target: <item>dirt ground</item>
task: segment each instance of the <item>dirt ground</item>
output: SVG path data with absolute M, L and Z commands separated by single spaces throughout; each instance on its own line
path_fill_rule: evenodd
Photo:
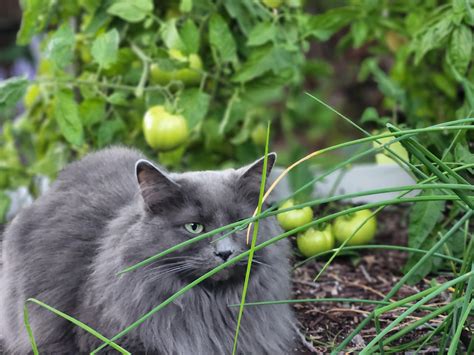
M 407 256 L 406 252 L 371 249 L 359 253 L 360 257 L 352 257 L 346 256 L 336 258 L 316 283 L 312 281 L 326 261 L 312 261 L 294 270 L 293 275 L 293 298 L 297 299 L 314 298 L 352 298 L 376 300 L 382 300 L 385 294 L 389 292 L 402 275 L 401 269 L 405 262 Z M 374 309 L 375 305 L 335 302 L 297 303 L 293 305 L 298 318 L 302 341 L 296 354 L 323 353 L 328 352 L 345 339 L 370 312 Z M 400 207 L 384 212 L 378 216 L 378 231 L 375 242 L 379 244 L 406 245 L 407 241 L 407 207 Z M 376 334 L 373 321 L 349 344 L 350 349 L 355 351 L 364 347 Z M 404 285 L 394 299 L 400 299 L 430 287 L 426 279 L 413 286 Z M 429 330 L 421 328 L 408 334 L 403 339 L 391 345 L 404 343 L 414 340 Z M 401 314 L 401 310 L 396 310 L 387 314 L 380 319 L 382 329 Z M 422 311 L 414 313 L 408 318 L 408 322 L 413 322 L 428 313 Z M 432 301 L 430 305 L 445 304 L 448 295 L 442 295 Z M 437 349 L 424 348 L 424 352 L 432 352 L 437 353 Z M 436 325 L 442 318 L 433 319 L 431 324 Z M 396 329 L 402 328 L 408 323 L 402 323 Z M 303 260 L 296 258 L 295 262 Z

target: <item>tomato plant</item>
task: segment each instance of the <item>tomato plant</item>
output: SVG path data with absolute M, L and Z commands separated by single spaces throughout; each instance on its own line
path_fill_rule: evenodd
M 9 129 L 0 132 L 0 155 L 11 157 L 1 165 L 2 173 L 8 174 L 8 189 L 26 184 L 34 194 L 38 174 L 54 177 L 64 164 L 93 150 L 117 143 L 135 146 L 150 156 L 161 155 L 165 164 L 177 168 L 201 169 L 221 164 L 240 165 L 254 159 L 263 149 L 260 141 L 251 136 L 254 127 L 279 117 L 280 108 L 273 104 L 285 97 L 285 90 L 302 88 L 304 55 L 313 36 L 308 14 L 294 1 L 282 2 L 276 10 L 254 0 L 213 2 L 208 0 L 159 1 L 147 0 L 127 1 L 119 0 L 54 2 L 39 0 L 22 2 L 23 10 L 22 24 L 17 39 L 20 45 L 27 45 L 35 35 L 40 34 L 40 54 L 36 78 L 30 83 L 25 77 L 15 77 L 0 83 L 0 111 L 14 108 L 29 86 L 23 119 L 16 120 Z M 143 128 L 143 117 L 148 109 L 157 105 L 166 106 L 170 112 L 186 121 L 186 135 L 182 120 L 176 120 L 169 139 Z M 179 146 L 179 153 L 166 154 L 162 152 Z M 156 127 L 158 121 L 154 121 L 144 127 Z M 174 143 L 185 138 L 188 144 Z

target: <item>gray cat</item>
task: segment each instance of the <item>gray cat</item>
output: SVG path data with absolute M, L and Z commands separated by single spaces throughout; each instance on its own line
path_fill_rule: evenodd
M 191 172 L 181 174 L 165 172 L 146 160 L 138 151 L 117 147 L 93 153 L 65 168 L 47 193 L 19 214 L 4 231 L 0 277 L 0 333 L 9 354 L 28 354 L 31 350 L 23 320 L 23 307 L 25 299 L 33 297 L 77 318 L 108 337 L 112 337 L 190 282 L 216 266 L 248 249 L 244 229 L 214 243 L 219 235 L 188 246 L 146 266 L 117 277 L 119 271 L 170 247 L 205 232 L 252 215 L 257 203 L 263 163 L 262 158 L 250 166 L 235 170 Z M 192 289 L 116 342 L 133 354 L 231 354 L 238 308 L 227 307 L 240 301 L 247 260 L 242 260 Z M 242 354 L 287 354 L 291 352 L 294 318 L 288 305 L 246 307 L 240 332 L 238 352 Z M 29 304 L 30 321 L 40 354 L 63 354 L 88 353 L 103 342 L 37 305 Z M 285 299 L 290 295 L 288 242 L 284 240 L 255 253 L 247 301 Z M 258 243 L 282 233 L 273 217 L 260 222 Z M 269 171 L 277 157 L 271 153 L 268 160 Z M 118 353 L 110 347 L 99 353 Z

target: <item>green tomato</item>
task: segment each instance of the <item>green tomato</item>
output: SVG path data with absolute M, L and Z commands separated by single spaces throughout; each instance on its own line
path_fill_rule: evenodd
M 168 84 L 173 78 L 171 74 L 171 72 L 167 71 L 161 69 L 158 64 L 155 63 L 151 64 L 150 69 L 151 82 L 155 84 L 164 85 Z
M 189 64 L 189 68 L 183 68 L 169 71 L 161 69 L 158 64 L 154 63 L 150 66 L 151 83 L 165 85 L 174 80 L 181 81 L 186 84 L 196 84 L 200 82 L 202 75 L 202 61 L 198 54 L 192 54 L 186 57 L 178 50 L 169 50 L 170 57 L 182 62 L 182 57 Z
M 366 219 L 370 217 L 367 222 L 363 225 L 347 243 L 346 245 L 361 245 L 366 244 L 374 238 L 377 228 L 376 217 L 371 217 L 372 211 L 368 209 L 364 210 L 358 211 L 352 214 L 336 218 L 333 224 L 333 234 L 339 243 L 342 243 L 346 240 L 364 223 Z
M 273 8 L 278 8 L 282 5 L 283 1 L 284 0 L 262 0 L 262 3 L 268 7 Z
M 24 105 L 27 109 L 32 107 L 40 97 L 40 88 L 38 84 L 31 84 L 27 89 L 24 97 L 23 100 Z
M 255 145 L 260 146 L 265 146 L 266 142 L 267 128 L 264 124 L 259 124 L 252 130 L 251 134 L 251 138 Z
M 290 211 L 278 214 L 277 218 L 281 226 L 285 230 L 290 230 L 299 227 L 308 223 L 312 221 L 313 217 L 313 210 L 309 207 L 305 207 L 301 209 L 297 209 Z M 278 209 L 281 210 L 294 206 L 293 200 L 288 200 Z
M 158 105 L 150 108 L 145 114 L 143 121 L 143 128 L 145 139 L 149 146 L 160 151 L 167 151 L 175 149 L 185 143 L 188 137 L 188 129 L 187 122 L 182 115 L 174 115 L 166 111 L 165 106 Z
M 323 252 L 333 249 L 335 244 L 335 239 L 332 233 L 331 226 L 332 225 L 328 225 L 324 230 L 318 230 L 314 228 L 310 228 L 303 233 L 301 233 L 297 236 L 296 241 L 298 248 L 302 255 L 306 257 L 310 257 Z
M 408 153 L 399 141 L 386 146 L 402 158 L 408 161 L 409 159 Z M 377 164 L 381 165 L 390 164 L 396 164 L 395 160 L 394 160 L 386 154 L 390 154 L 385 148 L 383 153 L 377 153 L 375 157 Z M 378 148 L 382 145 L 388 143 L 396 137 L 387 137 L 378 139 L 379 143 L 373 141 L 374 148 Z M 381 134 L 390 133 L 390 131 L 386 130 L 380 132 Z
M 178 49 L 172 48 L 168 50 L 169 57 L 175 60 L 182 62 L 187 62 L 188 60 L 188 58 Z

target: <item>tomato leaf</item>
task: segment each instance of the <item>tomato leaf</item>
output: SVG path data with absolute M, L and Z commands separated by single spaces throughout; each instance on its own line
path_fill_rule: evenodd
M 172 49 L 177 49 L 183 51 L 186 49 L 182 39 L 181 38 L 176 26 L 176 19 L 171 19 L 166 21 L 162 28 L 161 36 L 167 48 Z
M 465 74 L 471 60 L 472 49 L 472 45 L 473 39 L 472 32 L 468 26 L 462 25 L 455 29 L 451 36 L 451 40 L 447 52 L 447 58 L 448 62 L 455 72 L 461 75 Z
M 17 43 L 20 45 L 25 45 L 29 43 L 34 35 L 38 33 L 45 27 L 48 16 L 49 11 L 52 7 L 51 4 L 52 0 L 24 0 L 20 2 L 23 12 L 22 20 L 20 29 L 17 35 Z
M 276 30 L 275 26 L 273 22 L 263 22 L 258 24 L 253 28 L 249 34 L 247 42 L 247 46 L 258 46 L 269 42 L 275 39 L 276 35 Z
M 115 28 L 107 32 L 98 36 L 94 41 L 92 45 L 91 53 L 95 61 L 103 68 L 107 68 L 116 62 L 118 57 L 119 35 L 118 31 Z
M 415 64 L 419 64 L 424 56 L 431 50 L 443 46 L 448 36 L 451 32 L 452 28 L 452 18 L 448 16 L 443 16 L 438 22 L 433 25 L 427 26 L 421 36 L 412 42 L 412 48 L 415 53 Z
M 199 52 L 200 38 L 199 30 L 191 19 L 187 19 L 181 28 L 179 33 L 185 48 L 185 54 L 191 54 Z
M 47 46 L 45 55 L 53 62 L 56 67 L 61 69 L 65 67 L 72 62 L 73 57 L 74 53 L 75 39 L 73 30 L 69 24 L 63 24 L 53 35 L 49 41 Z
M 232 62 L 237 60 L 236 44 L 233 36 L 225 20 L 220 15 L 215 13 L 211 17 L 209 23 L 209 39 L 211 47 L 218 53 L 221 62 Z
M 68 142 L 76 146 L 80 146 L 83 142 L 83 128 L 81 120 L 79 116 L 78 107 L 71 91 L 59 91 L 56 95 L 54 102 L 54 114 L 60 130 L 62 134 Z
M 13 106 L 24 96 L 26 89 L 28 85 L 28 80 L 24 77 L 14 77 L 0 82 L 0 110 L 4 110 Z
M 128 22 L 134 23 L 142 21 L 145 17 L 153 11 L 154 6 L 152 0 L 117 0 L 106 10 L 110 14 L 119 17 L 124 20 Z
M 115 117 L 111 120 L 106 120 L 102 122 L 99 128 L 97 135 L 97 145 L 101 148 L 113 142 L 114 139 L 118 133 L 125 130 L 126 126 L 122 119 L 118 117 Z
M 192 11 L 193 3 L 193 1 L 191 0 L 182 0 L 180 1 L 179 10 L 182 12 L 188 12 Z
M 105 116 L 105 103 L 99 99 L 91 98 L 85 100 L 80 104 L 79 109 L 79 114 L 83 124 L 86 127 L 90 127 L 94 124 L 99 122 L 103 120 Z
M 179 104 L 183 111 L 183 116 L 186 118 L 189 128 L 192 129 L 201 123 L 208 111 L 210 100 L 210 96 L 207 94 L 197 89 L 188 89 L 184 90 L 180 97 Z
M 328 39 L 333 34 L 339 30 L 343 27 L 346 26 L 352 22 L 354 18 L 358 13 L 356 9 L 349 7 L 342 7 L 326 11 L 324 14 L 313 16 L 308 20 L 308 34 L 313 36 L 319 39 L 324 41 Z

